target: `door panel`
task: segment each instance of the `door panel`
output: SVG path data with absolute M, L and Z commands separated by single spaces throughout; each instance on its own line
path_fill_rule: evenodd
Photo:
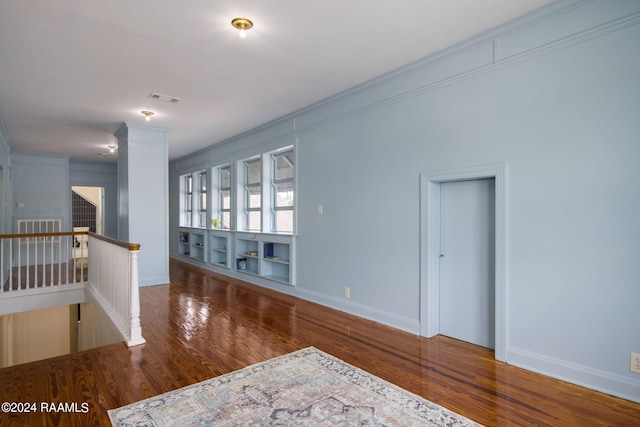
M 441 183 L 441 207 L 440 308 L 440 333 L 458 339 L 491 348 L 495 348 L 495 179 L 481 179 Z

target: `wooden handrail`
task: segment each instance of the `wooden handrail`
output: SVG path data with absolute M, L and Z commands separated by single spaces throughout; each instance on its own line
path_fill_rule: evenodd
M 59 232 L 37 233 L 10 234 L 0 234 L 0 239 L 11 238 L 23 238 L 44 237 L 70 236 L 73 235 L 85 235 L 90 232 L 84 231 L 80 231 L 78 232 Z
M 129 243 L 87 231 L 75 231 L 73 232 L 60 232 L 38 233 L 12 234 L 0 234 L 0 239 L 17 238 L 26 238 L 49 237 L 84 235 L 89 235 L 97 239 L 105 241 L 114 245 L 126 248 L 131 251 L 140 250 L 140 244 L 136 243 Z
M 88 232 L 89 235 L 99 240 L 105 241 L 114 245 L 126 248 L 131 251 L 140 250 L 140 244 L 136 243 L 130 243 L 122 241 L 101 235 L 97 234 L 93 232 Z

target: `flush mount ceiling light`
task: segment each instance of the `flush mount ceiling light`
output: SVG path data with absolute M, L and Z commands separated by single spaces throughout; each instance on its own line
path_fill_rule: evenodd
M 144 110 L 140 112 L 145 116 L 145 120 L 148 121 L 150 121 L 151 117 L 154 113 L 155 112 L 149 111 Z
M 239 34 L 241 38 L 245 38 L 246 36 L 246 30 L 250 30 L 253 26 L 253 22 L 246 18 L 238 17 L 233 19 L 232 19 L 231 23 L 233 27 L 239 30 L 240 32 Z
M 115 151 L 118 147 L 115 145 L 108 145 L 107 148 L 109 149 L 110 153 L 114 153 Z

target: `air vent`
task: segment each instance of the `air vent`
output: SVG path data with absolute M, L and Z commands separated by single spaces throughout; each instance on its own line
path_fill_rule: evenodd
M 166 95 L 164 95 L 156 93 L 151 93 L 147 96 L 150 98 L 165 102 L 173 103 L 177 103 L 181 100 L 178 98 Z

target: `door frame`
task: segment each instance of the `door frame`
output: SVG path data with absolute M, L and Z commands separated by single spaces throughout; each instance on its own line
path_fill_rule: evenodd
M 507 333 L 506 317 L 507 313 L 507 220 L 507 163 L 433 171 L 420 173 L 420 336 L 432 337 L 440 333 L 439 311 L 440 259 L 440 183 L 491 178 L 495 179 L 495 359 L 506 363 Z
M 73 192 L 75 187 L 99 188 L 100 199 L 99 203 L 96 207 L 96 216 L 101 221 L 96 221 L 96 232 L 97 234 L 105 235 L 105 229 L 106 225 L 105 216 L 106 191 L 106 187 L 103 185 L 81 184 L 72 184 L 69 191 Z M 73 227 L 73 206 L 71 206 L 70 210 L 71 226 L 71 230 Z M 69 196 L 69 200 L 73 200 L 70 194 Z M 98 233 L 98 224 L 100 228 L 100 232 Z

